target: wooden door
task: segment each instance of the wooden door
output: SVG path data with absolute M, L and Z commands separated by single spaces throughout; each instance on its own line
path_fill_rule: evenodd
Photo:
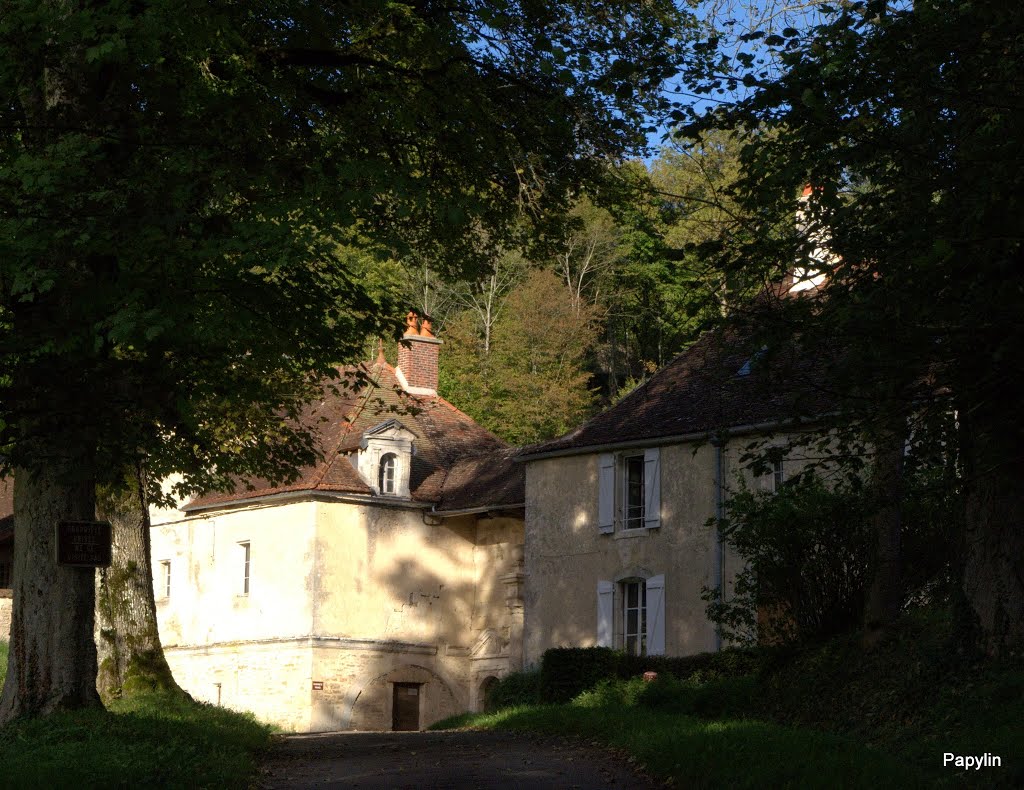
M 393 731 L 416 731 L 420 729 L 420 695 L 421 685 L 413 683 L 393 683 Z

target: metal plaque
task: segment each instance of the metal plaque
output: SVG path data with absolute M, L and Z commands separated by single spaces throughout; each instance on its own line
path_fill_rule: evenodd
M 85 567 L 105 567 L 111 565 L 112 551 L 112 534 L 111 523 L 104 521 L 61 521 L 56 524 L 56 538 L 55 542 L 57 563 L 64 566 Z
M 312 683 L 312 690 L 323 690 L 324 686 L 323 681 L 317 681 L 313 680 Z

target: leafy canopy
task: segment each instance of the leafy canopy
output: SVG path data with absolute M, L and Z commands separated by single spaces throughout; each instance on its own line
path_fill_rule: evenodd
M 189 484 L 219 484 L 230 471 L 280 476 L 314 450 L 287 422 L 335 363 L 354 358 L 365 335 L 397 331 L 392 294 L 364 278 L 375 260 L 417 256 L 444 273 L 472 273 L 523 227 L 539 242 L 558 231 L 557 217 L 574 189 L 600 178 L 604 162 L 640 145 L 640 121 L 665 103 L 658 87 L 678 66 L 677 37 L 689 21 L 672 3 L 509 2 L 448 4 L 368 0 L 340 5 L 268 0 L 249 3 L 166 2 L 48 3 L 8 0 L 0 5 L 0 440 L 12 465 L 35 465 L 55 444 L 111 470 L 142 454 L 158 477 L 174 469 L 186 471 Z

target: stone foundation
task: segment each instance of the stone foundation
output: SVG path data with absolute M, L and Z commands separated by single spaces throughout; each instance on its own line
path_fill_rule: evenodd
M 357 639 L 307 637 L 230 643 L 200 647 L 169 646 L 164 650 L 177 682 L 196 699 L 255 714 L 257 718 L 292 732 L 318 732 L 344 730 L 391 730 L 394 683 L 419 684 L 419 728 L 471 708 L 471 660 L 466 654 L 448 655 L 434 645 Z M 508 659 L 490 668 L 489 674 L 507 674 Z

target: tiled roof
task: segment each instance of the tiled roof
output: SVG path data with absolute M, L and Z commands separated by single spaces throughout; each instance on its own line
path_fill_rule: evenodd
M 515 461 L 516 448 L 503 448 L 460 460 L 454 464 L 448 473 L 443 484 L 441 500 L 437 507 L 439 511 L 463 511 L 483 508 L 494 509 L 523 506 L 525 502 L 525 467 Z
M 293 483 L 274 486 L 263 480 L 240 481 L 233 491 L 210 493 L 192 500 L 183 508 L 188 511 L 226 505 L 239 500 L 297 491 L 313 491 L 371 495 L 372 491 L 353 466 L 363 432 L 393 417 L 415 434 L 410 481 L 411 498 L 416 502 L 437 503 L 448 495 L 447 477 L 458 470 L 459 490 L 466 488 L 462 478 L 466 466 L 462 462 L 469 457 L 506 449 L 504 443 L 440 396 L 411 395 L 402 391 L 393 368 L 384 361 L 363 368 L 373 383 L 354 390 L 325 386 L 323 398 L 308 407 L 300 421 L 313 432 L 323 460 L 301 470 Z M 498 478 L 492 478 L 495 505 L 505 504 L 506 484 Z M 483 500 L 488 498 L 488 488 L 476 486 L 472 488 Z M 452 501 L 461 501 L 453 493 Z
M 601 446 L 631 443 L 702 434 L 710 436 L 725 429 L 782 422 L 820 415 L 829 410 L 832 399 L 822 383 L 823 365 L 817 360 L 803 357 L 793 348 L 770 359 L 760 359 L 758 351 L 726 332 L 717 331 L 706 334 L 687 350 L 677 356 L 618 403 L 562 437 L 524 448 L 519 453 L 524 458 L 551 453 L 570 454 Z

